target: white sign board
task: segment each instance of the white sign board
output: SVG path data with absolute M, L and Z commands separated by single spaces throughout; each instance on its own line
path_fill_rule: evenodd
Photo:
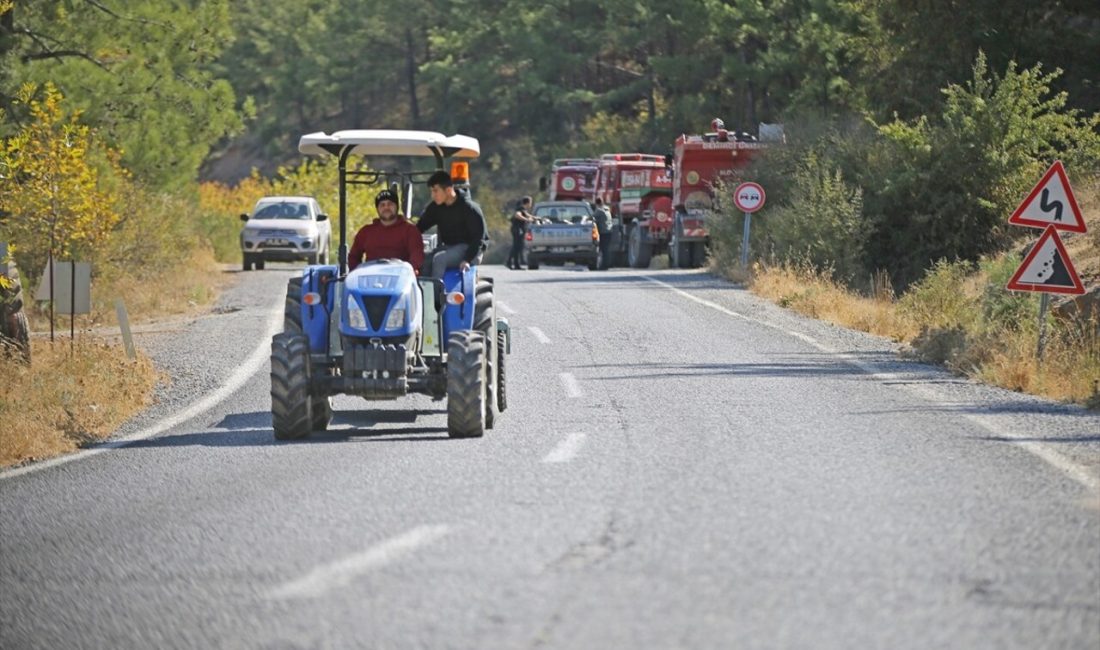
M 746 213 L 752 213 L 762 208 L 766 199 L 766 195 L 763 188 L 759 184 L 752 182 L 746 182 L 741 184 L 735 189 L 734 196 L 734 201 L 737 208 Z
M 55 312 L 61 314 L 86 314 L 91 312 L 90 289 L 91 264 L 80 262 L 54 262 L 50 261 L 47 265 L 39 286 L 35 294 L 35 299 L 41 301 L 50 301 L 51 275 L 53 279 L 53 297 Z

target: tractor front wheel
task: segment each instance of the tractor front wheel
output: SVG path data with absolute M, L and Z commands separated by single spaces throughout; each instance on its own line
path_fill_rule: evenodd
M 451 438 L 481 437 L 486 428 L 486 412 L 489 407 L 487 397 L 487 349 L 484 333 L 474 330 L 466 330 L 450 333 L 447 349 L 447 369 L 448 431 Z
M 302 332 L 301 302 L 303 278 L 300 276 L 288 279 L 287 290 L 284 307 L 284 315 L 283 332 L 289 332 L 298 333 Z
M 308 436 L 313 427 L 314 421 L 311 403 L 309 345 L 308 339 L 302 333 L 283 333 L 275 334 L 272 340 L 271 371 L 272 422 L 276 440 L 292 440 Z

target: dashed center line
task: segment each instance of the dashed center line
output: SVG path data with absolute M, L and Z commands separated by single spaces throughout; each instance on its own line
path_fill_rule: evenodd
M 561 373 L 560 377 L 568 397 L 573 398 L 578 398 L 583 396 L 583 392 L 580 387 L 575 377 L 570 373 Z
M 545 344 L 550 343 L 550 339 L 540 328 L 533 326 L 529 326 L 528 329 L 536 338 L 540 343 Z
M 580 433 L 572 433 L 566 439 L 562 441 L 548 454 L 541 461 L 545 463 L 562 463 L 567 462 L 574 458 L 586 439 L 586 434 Z
M 323 595 L 332 589 L 348 585 L 356 578 L 374 569 L 380 568 L 397 560 L 418 548 L 427 545 L 449 533 L 450 529 L 447 525 L 419 526 L 403 534 L 375 545 L 360 553 L 351 555 L 326 565 L 320 566 L 301 578 L 285 583 L 269 593 L 268 599 L 294 599 L 315 598 Z
M 503 301 L 497 300 L 496 303 L 497 306 L 508 315 L 515 315 L 517 312 L 506 303 Z

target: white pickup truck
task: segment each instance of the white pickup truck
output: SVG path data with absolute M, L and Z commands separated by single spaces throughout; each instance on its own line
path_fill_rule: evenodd
M 531 211 L 539 220 L 528 227 L 526 242 L 528 269 L 536 270 L 542 264 L 562 265 L 568 262 L 586 265 L 591 270 L 596 270 L 599 261 L 598 236 L 591 206 L 583 201 L 552 201 L 536 203 Z

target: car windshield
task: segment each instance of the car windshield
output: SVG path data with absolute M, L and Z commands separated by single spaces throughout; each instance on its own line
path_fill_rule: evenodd
M 536 206 L 534 212 L 535 216 L 548 220 L 554 223 L 567 223 L 580 224 L 589 221 L 589 213 L 586 207 L 582 206 Z
M 292 219 L 307 220 L 310 218 L 307 204 L 294 202 L 266 203 L 258 207 L 252 217 L 254 219 L 264 220 L 269 219 Z

